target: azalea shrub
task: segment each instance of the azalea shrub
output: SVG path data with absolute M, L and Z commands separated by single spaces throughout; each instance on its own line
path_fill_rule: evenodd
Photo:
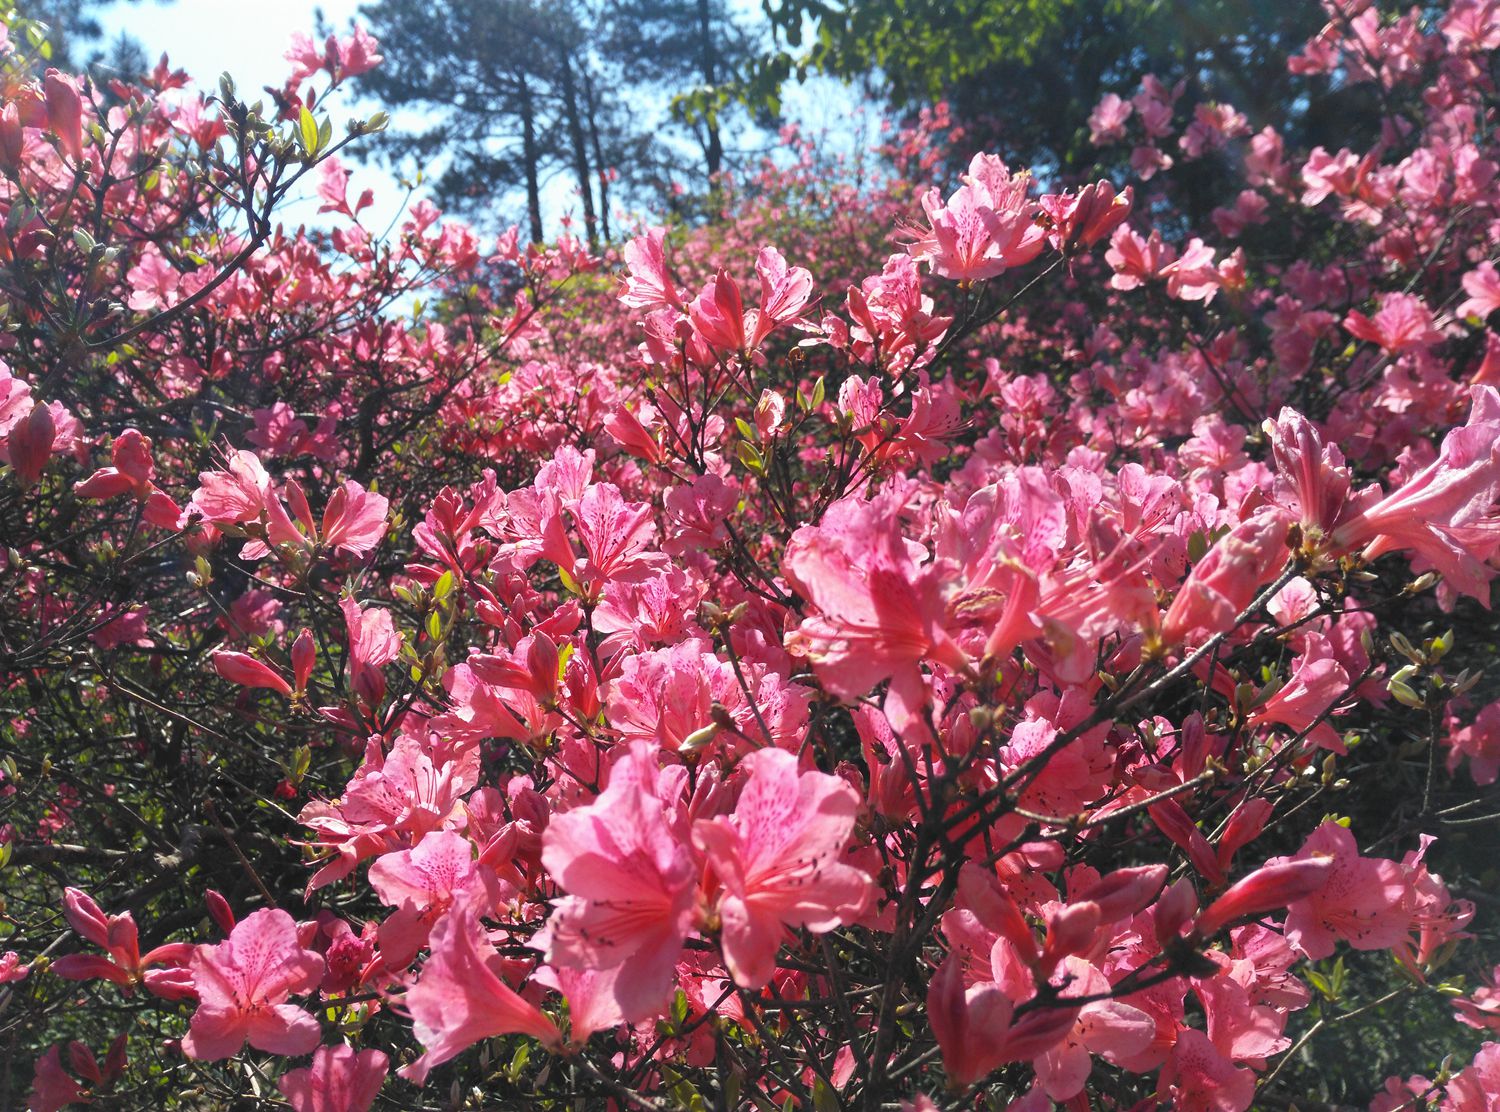
M 940 105 L 844 160 L 788 130 L 782 158 L 720 183 L 707 224 L 639 228 L 617 248 L 483 236 L 420 202 L 376 227 L 350 151 L 378 144 L 383 118 L 345 120 L 339 89 L 382 59 L 364 32 L 292 41 L 285 85 L 248 100 L 228 77 L 204 91 L 164 60 L 141 85 L 101 84 L 46 68 L 24 22 L 9 13 L 0 119 L 0 885 L 0 1105 L 115 1108 L 1128 1109 L 1370 1108 L 1478 1112 L 1500 1104 L 1494 833 L 1500 818 L 1500 702 L 1491 588 L 1500 560 L 1500 159 L 1494 79 L 1500 4 L 1468 0 L 1404 12 L 1329 0 L 1326 27 L 1286 63 L 1301 80 L 1373 90 L 1360 148 L 1296 150 L 1283 131 L 1163 77 L 1107 95 L 1088 121 L 1102 175 L 1062 182 L 973 150 Z M 313 195 L 317 226 L 294 225 L 286 206 Z

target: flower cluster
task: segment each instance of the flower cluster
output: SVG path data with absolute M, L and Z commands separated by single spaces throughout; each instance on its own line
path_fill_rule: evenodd
M 9 307 L 0 348 L 1 867 L 8 873 L 0 1000 L 35 1062 L 30 1108 L 217 1106 L 280 1098 L 297 1111 L 412 1106 L 422 1085 L 459 1107 L 1142 1108 L 1236 1112 L 1322 1084 L 1377 1111 L 1471 1112 L 1500 1102 L 1500 1024 L 1475 831 L 1492 820 L 1500 761 L 1500 692 L 1480 674 L 1496 641 L 1489 597 L 1500 559 L 1500 163 L 1493 81 L 1500 6 L 1479 0 L 1398 16 L 1330 0 L 1328 27 L 1289 62 L 1295 73 L 1380 89 L 1377 139 L 1364 151 L 1311 149 L 1158 77 L 1103 97 L 1088 126 L 1112 175 L 1040 189 L 994 154 L 964 154 L 940 109 L 886 143 L 886 176 L 830 186 L 809 142 L 746 186 L 723 182 L 724 221 L 702 228 L 641 228 L 618 249 L 482 240 L 421 202 L 386 236 L 366 227 L 338 150 L 380 127 L 363 120 L 334 142 L 327 94 L 381 60 L 368 35 L 295 41 L 272 117 L 225 85 L 207 98 L 163 62 L 144 87 L 103 90 L 54 70 L 33 78 L 16 42 L 0 58 L 0 295 Z M 1362 1058 L 1337 1090 L 1301 1054 L 1348 1030 L 1413 1015 L 1418 1059 Z M 1211 159 L 1233 182 L 1202 229 L 1175 205 L 1175 169 Z M 319 195 L 330 230 L 288 229 L 277 216 L 299 180 Z

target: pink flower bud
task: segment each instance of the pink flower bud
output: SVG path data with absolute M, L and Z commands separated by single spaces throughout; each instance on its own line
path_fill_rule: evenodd
M 292 688 L 282 677 L 267 665 L 243 653 L 228 651 L 215 651 L 212 655 L 214 668 L 221 677 L 246 688 L 267 688 L 288 696 L 292 694 Z
M 235 916 L 228 902 L 223 895 L 216 890 L 210 889 L 205 892 L 205 900 L 209 914 L 216 924 L 226 935 L 232 932 L 236 922 Z
M 1197 910 L 1197 896 L 1191 882 L 1186 878 L 1182 878 L 1165 891 L 1155 905 L 1154 925 L 1157 941 L 1163 945 L 1178 938 L 1184 925 L 1189 921 Z
M 988 1074 L 1004 1061 L 1003 1044 L 994 1036 L 1007 1029 L 1012 1012 L 1012 1003 L 996 985 L 965 986 L 961 962 L 949 955 L 929 984 L 927 999 L 928 1020 L 941 1051 L 944 1069 L 954 1086 L 969 1085 Z
M 294 677 L 295 689 L 298 693 L 304 692 L 310 679 L 316 660 L 316 649 L 314 639 L 310 629 L 303 628 L 293 644 L 290 653 Z
M 49 70 L 44 77 L 44 90 L 48 126 L 56 135 L 64 152 L 76 160 L 81 160 L 83 147 L 82 102 L 75 80 L 64 75 L 55 70 Z
M 51 454 L 55 435 L 55 425 L 49 406 L 39 403 L 11 429 L 8 440 L 10 461 L 17 477 L 23 488 L 30 488 L 39 479 Z
M 24 130 L 17 107 L 13 104 L 7 104 L 0 112 L 0 170 L 12 172 L 19 168 L 24 154 Z
M 556 644 L 544 633 L 536 632 L 527 651 L 527 665 L 533 692 L 541 696 L 549 696 L 555 693 L 558 681 L 559 653 Z
M 1151 903 L 1162 892 L 1169 871 L 1165 864 L 1117 870 L 1101 878 L 1095 885 L 1081 893 L 1079 898 L 1099 905 L 1101 923 L 1111 923 L 1135 914 Z
M 67 887 L 64 893 L 64 915 L 71 929 L 81 937 L 101 947 L 107 947 L 109 939 L 109 919 L 92 898 L 77 888 Z
M 1064 958 L 1087 951 L 1099 937 L 1101 922 L 1100 907 L 1094 903 L 1086 901 L 1070 904 L 1049 916 L 1042 957 L 1043 965 L 1054 964 Z
M 1230 923 L 1269 911 L 1282 908 L 1317 891 L 1326 881 L 1334 863 L 1331 858 L 1318 857 L 1266 866 L 1250 874 L 1232 886 L 1200 915 L 1195 924 L 1196 932 L 1206 937 L 1214 935 Z
M 1245 801 L 1232 812 L 1219 839 L 1217 855 L 1221 867 L 1227 868 L 1235 853 L 1260 835 L 1272 813 L 1274 806 L 1266 799 L 1252 799 Z

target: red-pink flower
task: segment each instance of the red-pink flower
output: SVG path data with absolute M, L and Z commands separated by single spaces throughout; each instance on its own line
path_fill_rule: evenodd
M 432 1068 L 449 1060 L 479 1040 L 513 1032 L 529 1035 L 549 1046 L 560 1045 L 560 1033 L 541 1011 L 518 995 L 499 975 L 500 958 L 473 912 L 462 907 L 444 918 L 432 932 L 430 957 L 424 962 L 419 980 L 406 994 L 404 1003 L 413 1020 L 414 1033 L 426 1052 L 399 1073 L 420 1086 Z
M 344 1043 L 331 1046 L 321 1046 L 315 1051 L 311 1066 L 287 1072 L 278 1081 L 279 1088 L 295 1112 L 367 1112 L 383 1084 L 389 1068 L 388 1056 L 376 1048 L 357 1051 Z
M 53 1046 L 36 1061 L 33 1084 L 27 1103 L 28 1112 L 56 1112 L 70 1104 L 90 1102 L 85 1089 L 63 1069 L 61 1061 L 61 1044 Z
M 682 297 L 666 265 L 663 246 L 666 229 L 654 228 L 628 241 L 621 250 L 628 270 L 620 300 L 626 306 L 650 310 L 669 307 L 683 308 Z
M 376 707 L 384 697 L 386 683 L 382 668 L 395 659 L 400 652 L 401 638 L 395 631 L 390 611 L 379 608 L 363 609 L 354 598 L 346 597 L 339 602 L 345 618 L 348 641 L 347 674 L 351 689 L 370 707 Z
M 78 79 L 61 73 L 54 69 L 49 69 L 44 76 L 43 86 L 48 127 L 57 137 L 64 153 L 76 161 L 82 159 L 83 129 L 83 111 Z
M 818 608 L 787 639 L 788 649 L 812 661 L 824 686 L 841 698 L 854 699 L 881 681 L 893 677 L 910 691 L 920 662 L 931 661 L 962 669 L 968 658 L 945 630 L 944 582 L 952 579 L 944 568 L 916 564 L 889 501 L 869 502 L 850 500 L 834 505 L 818 526 L 803 526 L 792 537 L 784 558 L 784 572 L 794 588 Z
M 181 1045 L 188 1057 L 212 1060 L 236 1055 L 247 1040 L 254 1048 L 275 1054 L 296 1055 L 308 1053 L 319 1043 L 320 1026 L 311 1015 L 286 1001 L 290 995 L 314 992 L 324 972 L 324 960 L 315 952 L 301 947 L 295 921 L 283 910 L 266 908 L 255 912 L 238 923 L 225 943 L 195 949 L 190 966 L 200 1003 Z
M 1174 1112 L 1245 1112 L 1255 1096 L 1255 1075 L 1251 1070 L 1237 1067 L 1202 1031 L 1185 1027 L 1180 1030 L 1169 1059 L 1160 1072 L 1157 1094 L 1171 1100 Z
M 728 971 L 741 987 L 759 988 L 767 984 L 775 970 L 775 958 L 787 926 L 823 933 L 861 916 L 875 892 L 870 878 L 862 871 L 839 860 L 851 834 L 860 805 L 859 795 L 843 780 L 817 771 L 799 771 L 796 756 L 781 749 L 762 749 L 748 755 L 741 764 L 750 774 L 732 816 L 695 823 L 693 837 L 723 887 L 717 907 L 722 929 L 721 946 Z
M 1163 619 L 1163 636 L 1169 644 L 1178 644 L 1192 634 L 1209 636 L 1228 631 L 1256 594 L 1285 563 L 1289 555 L 1286 544 L 1288 521 L 1281 513 L 1262 512 L 1240 523 L 1221 539 L 1196 564 Z
M 1279 724 L 1306 738 L 1318 746 L 1340 754 L 1347 752 L 1343 738 L 1329 721 L 1337 701 L 1351 694 L 1351 680 L 1346 670 L 1334 656 L 1332 647 L 1326 638 L 1319 635 L 1309 635 L 1305 652 L 1295 660 L 1290 678 L 1249 712 L 1246 720 L 1253 725 Z
M 976 153 L 962 185 L 945 203 L 935 188 L 924 194 L 921 202 L 930 224 L 909 247 L 913 259 L 928 262 L 934 274 L 960 281 L 988 279 L 1034 259 L 1045 244 L 1045 231 L 1033 220 L 1039 206 L 1027 197 L 1031 178 L 1025 173 L 1013 175 L 997 156 Z
M 472 846 L 468 839 L 449 830 L 429 832 L 413 849 L 386 854 L 369 866 L 369 883 L 384 903 L 397 909 L 379 926 L 380 953 L 388 968 L 397 969 L 407 965 L 426 941 L 434 923 L 460 903 L 482 914 L 496 895 L 485 883 L 486 876 L 494 876 L 476 868 Z
M 738 285 L 725 270 L 720 269 L 694 301 L 687 306 L 688 316 L 699 336 L 721 355 L 734 354 L 745 350 L 747 345 L 744 307 Z

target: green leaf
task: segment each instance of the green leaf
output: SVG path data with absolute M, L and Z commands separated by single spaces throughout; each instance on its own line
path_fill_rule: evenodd
M 319 147 L 319 125 L 307 106 L 301 106 L 299 114 L 299 138 L 302 151 L 307 158 L 315 156 Z
M 752 472 L 758 474 L 764 474 L 765 466 L 763 458 L 753 445 L 746 441 L 740 441 L 737 448 L 737 455 L 740 461 Z

